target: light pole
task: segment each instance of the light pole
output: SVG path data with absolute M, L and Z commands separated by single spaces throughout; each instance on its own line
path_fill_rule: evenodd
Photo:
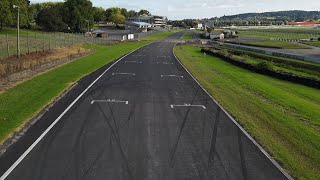
M 20 59 L 20 49 L 19 34 L 19 7 L 15 5 L 13 5 L 13 8 L 17 8 L 17 58 Z

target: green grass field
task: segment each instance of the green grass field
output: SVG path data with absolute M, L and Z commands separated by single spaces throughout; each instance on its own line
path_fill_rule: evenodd
M 182 36 L 182 40 L 189 41 L 187 40 L 192 40 L 193 38 L 192 32 L 187 32 Z
M 141 38 L 141 40 L 146 40 L 151 41 L 160 40 L 165 38 L 170 35 L 174 34 L 181 31 L 182 30 L 172 30 L 170 31 L 166 31 L 157 33 Z
M 273 47 L 275 47 L 283 49 L 310 49 L 309 47 L 301 45 L 295 43 L 279 41 L 263 41 L 261 42 L 253 42 L 243 43 L 245 44 L 255 46 Z
M 228 112 L 239 121 L 246 130 L 294 177 L 301 179 L 320 179 L 320 122 L 320 90 L 276 79 L 255 73 L 230 64 L 216 57 L 210 56 L 204 57 L 199 48 L 192 46 L 177 46 L 174 50 L 177 56 L 182 62 L 199 81 Z
M 86 48 L 95 49 L 96 53 L 69 63 L 63 66 L 37 76 L 32 79 L 22 83 L 0 94 L 0 142 L 3 142 L 12 132 L 21 128 L 27 121 L 66 89 L 82 77 L 92 72 L 127 53 L 150 42 L 148 41 L 143 41 L 139 42 L 130 42 L 122 43 L 110 46 L 101 46 L 87 45 Z
M 320 47 L 320 41 L 311 41 L 309 42 L 302 42 L 305 44 L 314 46 L 319 47 Z
M 301 33 L 291 32 L 291 31 L 289 28 L 286 32 L 278 31 L 265 31 L 261 30 L 249 31 L 242 31 L 240 30 L 238 35 L 241 36 L 253 37 L 258 38 L 266 38 L 271 39 L 269 38 L 286 39 L 307 39 L 320 37 L 320 34 L 317 34 L 317 32 L 310 33 L 306 33 L 300 32 Z

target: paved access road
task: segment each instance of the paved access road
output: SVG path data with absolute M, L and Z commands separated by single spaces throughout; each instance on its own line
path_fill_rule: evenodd
M 7 180 L 15 180 L 28 179 L 33 180 L 88 179 L 115 180 L 126 179 L 131 180 L 154 179 L 220 179 L 287 179 L 210 98 L 183 68 L 174 57 L 172 50 L 176 40 L 183 35 L 178 33 L 162 41 L 151 44 L 134 52 L 117 63 L 90 88 L 18 165 L 8 176 Z

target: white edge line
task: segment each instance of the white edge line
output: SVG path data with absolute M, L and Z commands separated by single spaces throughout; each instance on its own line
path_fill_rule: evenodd
M 290 180 L 295 180 L 271 157 L 269 153 L 264 150 L 262 146 L 255 140 L 250 135 L 232 116 L 214 99 L 211 95 L 198 81 L 187 69 L 180 61 L 177 57 L 173 49 L 173 53 L 175 58 L 179 63 L 193 79 L 213 101 L 214 103 L 218 105 L 218 106 L 232 121 L 249 139 L 249 140 L 253 142 L 254 145 L 258 147 L 258 148 L 271 162 L 286 178 Z M 174 46 L 175 46 L 179 43 L 177 42 Z
M 48 127 L 26 151 L 18 158 L 15 162 L 0 178 L 0 180 L 3 180 L 7 178 L 10 174 L 20 163 L 32 150 L 45 136 L 60 120 L 72 107 L 93 85 L 108 71 L 116 64 L 123 59 L 134 52 L 140 49 L 153 43 L 154 42 L 152 42 L 136 49 L 123 56 L 114 63 L 107 69 L 94 81 L 72 102 L 58 118 Z

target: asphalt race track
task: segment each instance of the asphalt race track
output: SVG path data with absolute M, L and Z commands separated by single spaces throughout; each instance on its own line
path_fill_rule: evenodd
M 164 40 L 150 44 L 134 52 L 121 60 L 101 77 L 72 107 L 48 133 L 12 171 L 5 179 L 10 180 L 58 180 L 62 179 L 71 180 L 91 179 L 100 180 L 117 180 L 126 179 L 130 180 L 157 179 L 169 180 L 174 179 L 238 179 L 288 179 L 231 120 L 224 111 L 220 109 L 184 69 L 174 57 L 172 50 L 176 40 L 180 38 L 182 34 L 178 33 Z M 0 164 L 9 162 L 3 160 Z

